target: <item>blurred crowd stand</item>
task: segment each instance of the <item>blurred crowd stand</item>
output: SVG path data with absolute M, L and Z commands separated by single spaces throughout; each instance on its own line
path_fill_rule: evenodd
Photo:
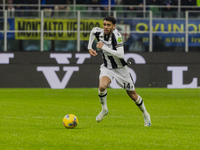
M 141 0 L 134 0 L 136 1 L 130 0 L 123 0 L 122 3 L 124 6 L 125 4 L 124 9 L 126 11 L 142 11 L 143 9 L 143 1 Z M 137 17 L 142 17 L 142 13 L 136 13 L 136 16 L 135 15 L 135 13 L 126 12 L 128 13 L 124 13 L 124 17 Z
M 128 50 L 128 51 L 133 52 L 142 52 L 146 51 L 144 41 L 143 43 L 143 38 L 141 37 L 139 37 L 136 42 L 132 42 L 129 47 Z
M 46 17 L 50 17 L 55 16 L 55 17 L 62 16 L 69 16 L 69 11 L 75 9 L 73 8 L 74 2 L 74 0 L 0 0 L 0 10 L 3 10 L 3 2 L 5 2 L 5 9 L 9 11 L 8 15 L 11 17 L 18 16 L 25 16 L 23 15 L 31 16 L 35 15 L 33 11 L 26 13 L 20 12 L 17 10 L 43 10 L 45 11 L 45 15 Z M 144 0 L 111 0 L 111 4 L 109 7 L 109 1 L 107 0 L 76 0 L 76 10 L 88 10 L 92 12 L 93 10 L 98 13 L 101 13 L 101 17 L 107 15 L 108 10 L 123 10 L 128 13 L 124 13 L 124 17 L 142 17 L 142 13 L 138 13 L 135 15 L 137 13 L 130 12 L 133 11 L 143 11 L 144 9 Z M 146 0 L 145 2 L 145 6 L 146 10 L 150 10 L 152 11 L 154 16 L 158 16 L 168 18 L 172 18 L 176 17 L 178 9 L 178 6 L 179 0 Z M 198 7 L 200 6 L 200 0 L 180 0 L 181 7 L 181 11 L 184 12 L 187 10 L 200 10 Z M 91 13 L 91 17 L 93 14 L 95 17 L 95 13 Z M 62 13 L 58 13 L 61 12 L 62 10 Z M 99 11 L 101 10 L 102 12 Z
M 102 16 L 106 16 L 108 14 L 107 10 L 108 12 L 109 8 L 108 6 L 109 4 L 108 0 L 101 0 L 101 7 L 100 7 L 103 12 L 102 11 Z M 112 6 L 116 5 L 115 0 L 111 0 L 111 10 L 115 10 L 115 7 Z
M 88 6 L 88 9 L 91 17 L 97 16 L 101 16 L 101 11 L 100 13 L 101 8 L 97 6 L 101 5 L 101 0 L 88 0 L 88 4 L 87 2 Z M 94 6 L 89 6 L 92 5 Z M 93 12 L 94 11 L 96 12 Z
M 14 10 L 15 12 L 15 7 L 13 5 L 13 0 L 6 0 L 6 5 L 7 3 L 6 10 L 8 10 L 8 17 L 14 17 L 14 12 L 15 14 Z
M 54 17 L 65 17 L 69 16 L 69 11 L 73 9 L 68 5 L 72 5 L 72 1 L 70 0 L 57 0 L 57 2 L 54 8 L 55 12 Z M 62 12 L 59 12 L 60 11 Z
M 40 17 L 40 10 L 44 10 L 44 18 L 72 18 L 77 15 L 71 15 L 77 10 L 81 10 L 81 17 L 85 16 L 89 18 L 96 17 L 104 17 L 109 14 L 109 11 L 121 11 L 122 13 L 118 13 L 122 18 L 126 19 L 143 18 L 144 16 L 144 11 L 149 11 L 149 10 L 153 12 L 153 18 L 173 18 L 173 19 L 181 17 L 184 18 L 185 16 L 185 11 L 200 11 L 200 0 L 145 0 L 110 0 L 110 4 L 108 0 L 46 0 L 0 0 L 0 17 L 3 18 L 3 10 L 7 10 L 7 18 L 16 17 Z M 129 38 L 126 42 L 127 43 L 126 48 L 127 51 L 136 52 L 141 52 L 148 51 L 148 45 L 143 38 L 139 36 L 133 39 Z M 62 49 L 61 46 L 65 44 L 66 45 L 62 50 L 68 51 L 75 49 L 74 44 L 76 47 L 77 40 L 65 40 L 67 41 L 52 40 L 51 43 L 55 43 L 51 45 L 57 45 L 61 51 Z M 153 51 L 166 51 L 165 42 L 157 35 L 153 37 Z M 188 17 L 200 18 L 200 13 L 194 13 L 190 12 Z M 85 41 L 81 41 L 82 45 L 85 45 L 85 49 L 87 50 L 87 44 Z M 0 21 L 0 30 L 3 30 L 3 21 Z M 23 40 L 19 40 L 21 44 Z M 45 49 L 50 49 L 49 47 Z M 83 14 L 86 13 L 86 15 Z

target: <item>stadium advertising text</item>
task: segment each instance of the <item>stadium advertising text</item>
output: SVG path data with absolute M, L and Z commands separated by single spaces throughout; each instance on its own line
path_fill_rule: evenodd
M 166 46 L 185 46 L 185 20 L 167 20 L 163 19 L 161 20 L 157 19 L 152 21 L 152 25 L 153 37 L 157 35 L 165 42 Z M 44 37 L 45 40 L 77 40 L 77 19 L 59 19 L 45 18 L 43 23 Z M 8 32 L 8 39 L 27 40 L 40 40 L 41 24 L 40 19 L 14 18 L 8 18 L 8 31 L 18 31 L 16 32 Z M 149 43 L 149 20 L 129 19 L 123 20 L 125 19 L 118 19 L 117 25 L 121 31 L 125 41 L 129 42 L 128 38 L 135 40 L 139 37 L 142 37 L 145 44 L 148 45 Z M 80 32 L 81 30 L 80 36 L 81 40 L 88 40 L 90 31 L 94 27 L 102 27 L 103 23 L 102 19 L 80 19 Z M 189 46 L 200 46 L 200 37 L 199 33 L 200 29 L 200 20 L 189 20 L 188 23 L 189 38 L 188 41 Z M 4 39 L 4 34 L 0 31 L 0 39 Z M 0 22 L 3 26 L 3 21 L 1 19 Z M 4 30 L 2 25 L 0 30 Z
M 184 80 L 184 71 L 188 71 L 188 66 L 168 66 L 167 69 L 167 71 L 171 71 L 172 73 L 172 84 L 169 84 L 168 83 L 167 88 L 197 88 L 198 86 L 198 80 L 195 76 L 195 78 L 192 78 L 192 82 L 188 84 L 184 84 L 183 82 L 184 82 L 183 78 Z
M 14 58 L 14 54 L 12 53 L 6 53 L 4 54 L 0 54 L 0 64 L 9 64 L 10 62 L 10 58 Z
M 52 89 L 64 89 L 67 85 L 72 75 L 75 71 L 79 71 L 79 67 L 77 66 L 64 66 L 63 69 L 63 71 L 67 72 L 64 75 L 63 79 L 60 81 L 56 73 L 56 71 L 60 71 L 60 67 L 58 66 L 38 66 L 37 69 L 37 71 L 41 71 L 44 75 L 47 80 L 47 81 Z M 50 53 L 50 58 L 55 58 L 58 65 L 61 64 L 70 64 L 69 58 L 72 58 L 72 54 L 62 54 L 52 53 L 51 55 Z M 75 58 L 77 58 L 76 64 L 82 64 L 84 63 L 85 59 L 90 58 L 90 54 L 75 54 Z
M 44 19 L 44 26 L 43 30 L 45 31 L 44 34 L 44 39 L 47 40 L 76 40 L 77 38 L 77 20 L 75 19 Z M 28 31 L 26 32 L 16 32 L 15 34 L 15 38 L 19 40 L 36 39 L 40 39 L 41 24 L 40 19 L 28 19 L 16 18 L 15 21 L 15 30 L 20 31 Z M 85 19 L 81 19 L 80 26 L 80 30 L 83 31 L 89 31 L 94 27 L 102 27 L 103 23 L 103 21 L 101 20 Z M 89 32 L 82 32 L 81 35 L 81 40 L 88 40 L 89 36 Z M 35 31 L 33 32 L 27 32 L 29 31 Z
M 185 25 L 185 20 L 169 20 L 161 19 L 163 20 L 155 19 L 157 20 L 153 20 L 152 24 L 153 38 L 156 34 L 157 35 L 161 38 L 160 39 L 164 41 L 166 46 L 185 46 L 185 30 L 186 32 Z M 121 31 L 122 35 L 126 35 L 133 40 L 137 40 L 139 36 L 143 38 L 143 42 L 147 45 L 149 45 L 149 33 L 150 29 L 149 24 L 150 23 L 148 19 L 144 20 L 132 19 L 128 19 L 124 20 L 119 18 L 118 23 L 119 24 L 123 24 L 131 27 L 128 31 L 126 29 L 123 34 Z M 198 20 L 189 20 L 188 23 L 188 29 L 189 33 L 188 35 L 189 37 L 188 42 L 189 46 L 200 46 L 200 40 L 199 35 L 200 33 L 198 33 L 200 30 L 200 21 Z M 134 34 L 129 32 L 134 31 Z
M 99 67 L 102 61 L 100 55 L 95 57 L 91 57 L 88 53 L 49 53 L 51 52 L 44 53 L 32 52 L 34 53 L 19 52 L 17 53 L 0 53 L 0 69 L 2 73 L 0 75 L 0 88 L 11 88 L 15 87 L 20 88 L 34 88 L 32 87 L 43 88 L 41 87 L 56 89 L 89 87 L 98 87 Z M 137 87 L 155 87 L 178 88 L 198 88 L 200 85 L 199 79 L 200 73 L 199 69 L 200 65 L 199 59 L 197 54 L 191 54 L 187 57 L 187 53 L 180 54 L 174 53 L 166 53 L 172 59 L 170 60 L 166 58 L 166 54 L 160 53 L 154 54 L 150 53 L 146 54 L 126 53 L 125 56 L 125 60 L 132 63 L 128 66 L 131 75 Z M 109 85 L 112 88 L 120 88 L 117 84 L 115 80 Z M 161 60 L 154 59 L 155 57 Z

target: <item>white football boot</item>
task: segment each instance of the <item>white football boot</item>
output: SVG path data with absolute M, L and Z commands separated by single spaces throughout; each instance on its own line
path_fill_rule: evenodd
M 106 116 L 108 114 L 108 110 L 104 110 L 103 112 L 103 110 L 97 115 L 96 120 L 98 122 L 102 121 L 105 115 Z
M 151 122 L 150 115 L 148 112 L 147 114 L 143 114 L 144 118 L 144 126 L 151 126 Z

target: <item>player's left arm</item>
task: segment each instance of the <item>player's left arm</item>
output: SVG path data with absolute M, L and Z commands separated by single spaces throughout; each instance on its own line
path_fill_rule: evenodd
M 122 58 L 124 58 L 124 47 L 122 46 L 117 47 L 116 50 L 114 50 L 108 47 L 104 44 L 102 42 L 98 42 L 97 44 L 97 48 L 99 48 L 105 51 L 106 51 L 111 54 L 121 59 Z
M 114 44 L 115 48 L 116 49 L 112 49 L 107 46 L 108 45 L 101 43 L 103 42 L 98 42 L 97 44 L 97 48 L 103 49 L 102 50 L 107 52 L 113 55 L 114 56 L 119 57 L 117 58 L 123 59 L 124 57 L 124 50 L 122 38 L 121 34 L 116 30 L 115 30 L 113 35 L 116 40 L 115 42 L 114 40 L 115 46 Z

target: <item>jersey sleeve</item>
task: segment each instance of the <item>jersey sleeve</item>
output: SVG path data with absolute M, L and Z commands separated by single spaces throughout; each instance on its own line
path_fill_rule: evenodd
M 94 35 L 96 32 L 98 28 L 99 27 L 94 27 L 91 31 L 90 33 L 88 45 L 88 49 L 92 49 L 92 45 L 94 41 L 95 37 L 95 35 Z
M 103 45 L 102 50 L 106 51 L 111 54 L 115 56 L 116 57 L 120 58 L 124 58 L 124 47 L 122 46 L 117 47 L 116 50 L 113 50 L 108 47 L 105 45 Z
M 117 42 L 116 48 L 124 46 L 123 45 L 123 43 L 122 36 L 118 31 L 115 35 Z

